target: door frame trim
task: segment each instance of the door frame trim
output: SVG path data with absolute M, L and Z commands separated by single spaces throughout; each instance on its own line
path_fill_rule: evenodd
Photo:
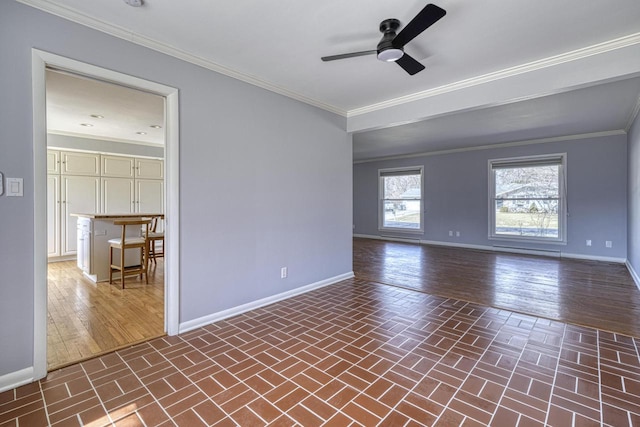
M 165 318 L 165 330 L 168 335 L 176 335 L 179 331 L 179 281 L 180 258 L 179 243 L 180 239 L 179 220 L 179 98 L 178 89 L 71 59 L 37 49 L 32 49 L 33 140 L 34 236 L 34 292 L 33 369 L 34 381 L 47 375 L 47 222 L 46 206 L 47 190 L 46 156 L 47 146 L 45 72 L 47 67 L 52 67 L 91 77 L 163 96 L 165 100 L 165 213 L 166 217 L 165 298 L 164 304 Z

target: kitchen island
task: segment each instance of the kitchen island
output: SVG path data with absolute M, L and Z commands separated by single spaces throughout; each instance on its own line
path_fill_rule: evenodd
M 87 278 L 94 282 L 109 281 L 109 239 L 121 238 L 122 227 L 114 224 L 114 220 L 123 219 L 130 219 L 164 217 L 159 213 L 139 213 L 105 214 L 72 213 L 71 215 L 77 217 L 78 238 L 77 255 L 77 264 Z M 125 253 L 125 266 L 133 266 L 141 264 L 140 252 L 132 250 Z M 139 237 L 141 233 L 140 229 L 133 227 L 127 227 L 127 237 Z

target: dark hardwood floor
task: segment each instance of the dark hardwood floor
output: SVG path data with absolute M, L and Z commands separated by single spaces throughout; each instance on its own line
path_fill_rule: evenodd
M 442 296 L 595 328 L 640 337 L 640 293 L 624 264 L 554 258 L 422 245 L 354 238 L 354 274 L 359 278 Z

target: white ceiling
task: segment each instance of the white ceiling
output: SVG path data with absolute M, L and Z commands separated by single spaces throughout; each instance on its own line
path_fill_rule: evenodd
M 638 104 L 640 67 L 640 0 L 562 0 L 488 0 L 482 1 L 432 0 L 448 14 L 407 45 L 407 51 L 428 68 L 412 77 L 395 64 L 383 63 L 370 56 L 323 63 L 319 57 L 374 48 L 381 36 L 377 29 L 380 21 L 394 16 L 406 24 L 428 1 L 327 0 L 320 2 L 302 0 L 222 2 L 204 2 L 200 0 L 145 0 L 144 7 L 132 8 L 120 0 L 101 1 L 71 0 L 18 0 L 22 2 L 269 89 L 346 116 L 348 130 L 354 132 L 354 160 L 462 146 L 625 129 Z
M 105 82 L 57 71 L 48 70 L 46 74 L 47 126 L 48 133 L 97 138 L 114 141 L 139 143 L 153 145 L 164 145 L 164 99 L 160 96 Z

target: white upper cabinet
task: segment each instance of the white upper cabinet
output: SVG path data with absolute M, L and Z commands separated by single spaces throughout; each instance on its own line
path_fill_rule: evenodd
M 47 174 L 60 174 L 60 151 L 48 150 L 47 153 Z
M 73 175 L 100 176 L 100 154 L 73 152 L 63 152 L 61 154 L 62 161 L 61 168 L 61 174 Z
M 134 158 L 118 156 L 102 155 L 102 171 L 101 175 L 104 177 L 134 178 L 135 163 Z
M 163 160 L 151 159 L 147 159 L 135 158 L 135 178 L 152 179 L 164 179 L 164 164 Z

